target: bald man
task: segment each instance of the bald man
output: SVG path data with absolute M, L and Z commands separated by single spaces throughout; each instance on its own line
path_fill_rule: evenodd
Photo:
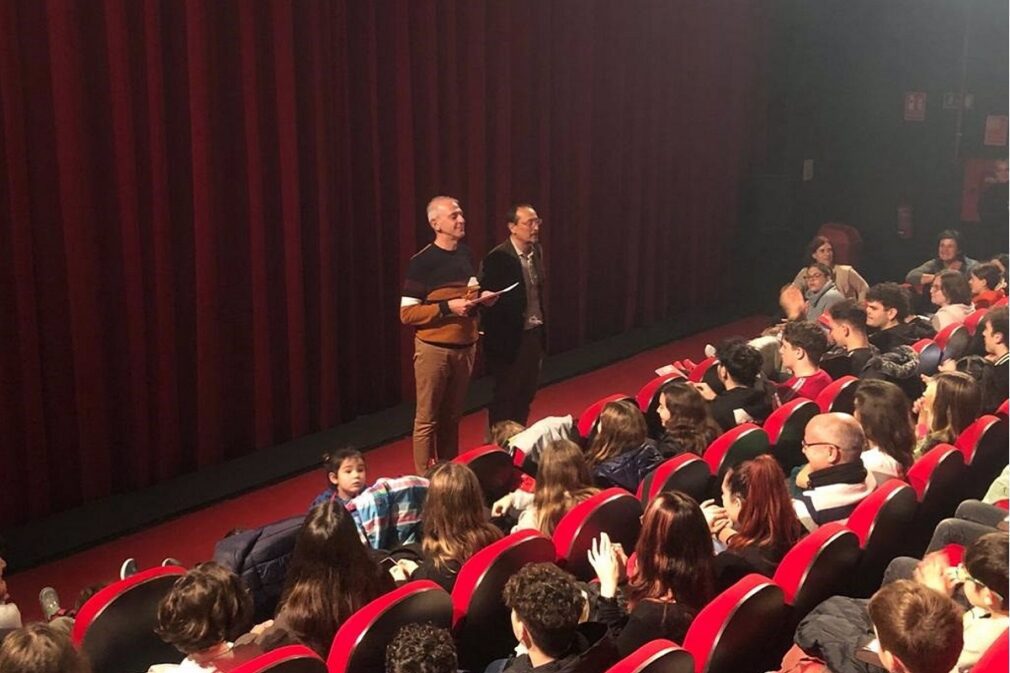
M 417 404 L 413 432 L 413 456 L 416 473 L 423 475 L 433 460 L 449 460 L 458 454 L 458 425 L 463 409 L 474 361 L 478 331 L 476 310 L 479 288 L 469 251 L 463 243 L 466 222 L 458 200 L 447 196 L 436 196 L 427 205 L 427 219 L 434 232 L 434 241 L 412 257 L 408 265 L 400 307 L 400 322 L 415 329 L 415 347 L 414 362 Z
M 816 416 L 807 424 L 802 445 L 808 463 L 795 475 L 794 504 L 798 517 L 810 531 L 828 522 L 846 520 L 858 504 L 876 488 L 875 478 L 864 467 L 861 456 L 867 442 L 862 428 L 852 415 L 842 413 L 827 413 Z

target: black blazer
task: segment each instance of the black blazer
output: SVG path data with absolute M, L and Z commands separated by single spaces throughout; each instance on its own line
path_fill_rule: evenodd
M 498 291 L 518 282 L 516 288 L 500 297 L 494 306 L 483 309 L 481 323 L 485 357 L 511 363 L 516 359 L 524 325 L 524 314 L 527 304 L 526 290 L 522 270 L 522 264 L 510 238 L 489 252 L 482 262 L 479 277 L 481 289 Z M 544 269 L 541 245 L 535 244 L 532 261 L 537 273 L 541 310 L 544 311 Z

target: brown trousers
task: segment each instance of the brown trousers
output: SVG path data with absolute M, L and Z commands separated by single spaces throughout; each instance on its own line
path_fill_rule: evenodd
M 476 345 L 460 348 L 450 348 L 433 345 L 415 338 L 414 364 L 417 402 L 413 433 L 413 451 L 416 474 L 425 474 L 430 459 L 443 460 L 453 459 L 458 453 L 458 424 L 462 414 L 475 357 Z

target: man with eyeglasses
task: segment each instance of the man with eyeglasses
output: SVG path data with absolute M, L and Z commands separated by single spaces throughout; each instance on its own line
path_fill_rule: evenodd
M 826 523 L 847 519 L 858 504 L 876 488 L 876 481 L 863 465 L 861 454 L 867 442 L 861 425 L 850 415 L 842 413 L 826 413 L 813 417 L 806 427 L 802 447 L 807 463 L 794 474 L 789 483 L 797 516 L 810 531 Z
M 493 399 L 489 407 L 489 427 L 508 419 L 525 425 L 538 384 L 542 361 L 545 350 L 544 273 L 543 253 L 540 243 L 540 234 L 543 222 L 531 204 L 519 203 L 510 208 L 506 216 L 509 238 L 488 253 L 481 265 L 480 285 L 487 290 L 500 291 L 515 285 L 515 289 L 502 294 L 495 305 L 484 309 L 482 314 L 483 346 L 487 368 L 494 381 Z

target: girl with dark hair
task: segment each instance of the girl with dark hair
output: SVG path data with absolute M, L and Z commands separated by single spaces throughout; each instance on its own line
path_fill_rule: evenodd
M 621 657 L 626 656 L 645 643 L 661 637 L 681 643 L 694 616 L 715 594 L 713 543 L 702 511 L 693 499 L 681 492 L 662 492 L 650 502 L 643 515 L 642 528 L 635 550 L 636 564 L 622 590 L 628 602 L 625 610 L 617 600 L 618 583 L 628 560 L 620 546 L 612 544 L 605 533 L 594 543 L 588 557 L 600 580 L 600 597 L 598 618 L 619 632 L 617 642 Z
M 334 637 L 341 624 L 363 605 L 393 589 L 395 585 L 390 575 L 379 566 L 361 540 L 352 518 L 340 501 L 335 499 L 316 506 L 308 514 L 296 540 L 275 620 L 255 629 L 255 640 L 264 651 L 295 643 L 303 644 L 325 657 L 329 651 Z
M 915 453 L 916 457 L 921 456 L 940 443 L 954 443 L 961 432 L 977 419 L 981 411 L 981 390 L 979 385 L 970 375 L 960 372 L 944 372 L 930 380 L 923 395 L 916 403 L 914 407 L 918 414 L 917 435 L 920 439 Z
M 879 484 L 890 478 L 903 479 L 908 469 L 912 466 L 915 443 L 915 435 L 908 398 L 899 387 L 892 383 L 880 380 L 866 380 L 859 383 L 855 396 L 855 407 L 854 416 L 862 427 L 866 436 L 868 448 L 862 452 L 861 457 L 864 467 L 875 475 Z
M 664 430 L 659 442 L 659 450 L 666 459 L 685 453 L 692 453 L 700 456 L 721 431 L 711 414 L 709 405 L 699 391 L 690 383 L 683 379 L 666 382 L 660 391 L 657 411 Z
M 430 579 L 451 592 L 462 564 L 475 553 L 502 537 L 502 531 L 489 522 L 482 489 L 472 470 L 464 465 L 450 462 L 438 466 L 430 473 L 430 483 L 421 514 L 423 539 L 421 549 L 423 560 L 420 565 L 409 561 L 401 561 L 397 566 L 413 579 Z
M 586 460 L 593 472 L 594 480 L 599 487 L 618 486 L 632 492 L 636 490 L 639 482 L 662 462 L 662 457 L 654 441 L 647 438 L 647 427 L 644 415 L 634 403 L 628 400 L 619 400 L 606 404 L 599 417 L 596 434 L 588 447 Z
M 728 470 L 722 484 L 722 508 L 711 501 L 703 503 L 703 512 L 713 537 L 726 547 L 717 557 L 715 564 L 719 588 L 728 587 L 747 574 L 756 572 L 771 577 L 785 554 L 806 532 L 796 515 L 786 484 L 786 477 L 777 461 L 769 455 L 763 455 Z
M 964 274 L 958 271 L 948 269 L 937 274 L 930 285 L 930 302 L 939 307 L 932 319 L 932 325 L 938 332 L 952 323 L 961 322 L 974 310 L 971 304 L 971 290 Z
M 1007 295 L 1000 288 L 1003 278 L 1000 270 L 994 263 L 982 263 L 971 269 L 968 278 L 968 282 L 972 295 L 972 303 L 975 309 L 988 308 Z
M 832 243 L 827 237 L 818 235 L 808 244 L 804 260 L 804 266 L 799 272 L 792 283 L 806 293 L 808 287 L 806 278 L 810 265 L 815 262 L 825 265 L 830 271 L 834 285 L 845 298 L 854 299 L 860 302 L 864 301 L 866 292 L 869 286 L 867 282 L 852 266 L 834 263 L 834 253 Z

